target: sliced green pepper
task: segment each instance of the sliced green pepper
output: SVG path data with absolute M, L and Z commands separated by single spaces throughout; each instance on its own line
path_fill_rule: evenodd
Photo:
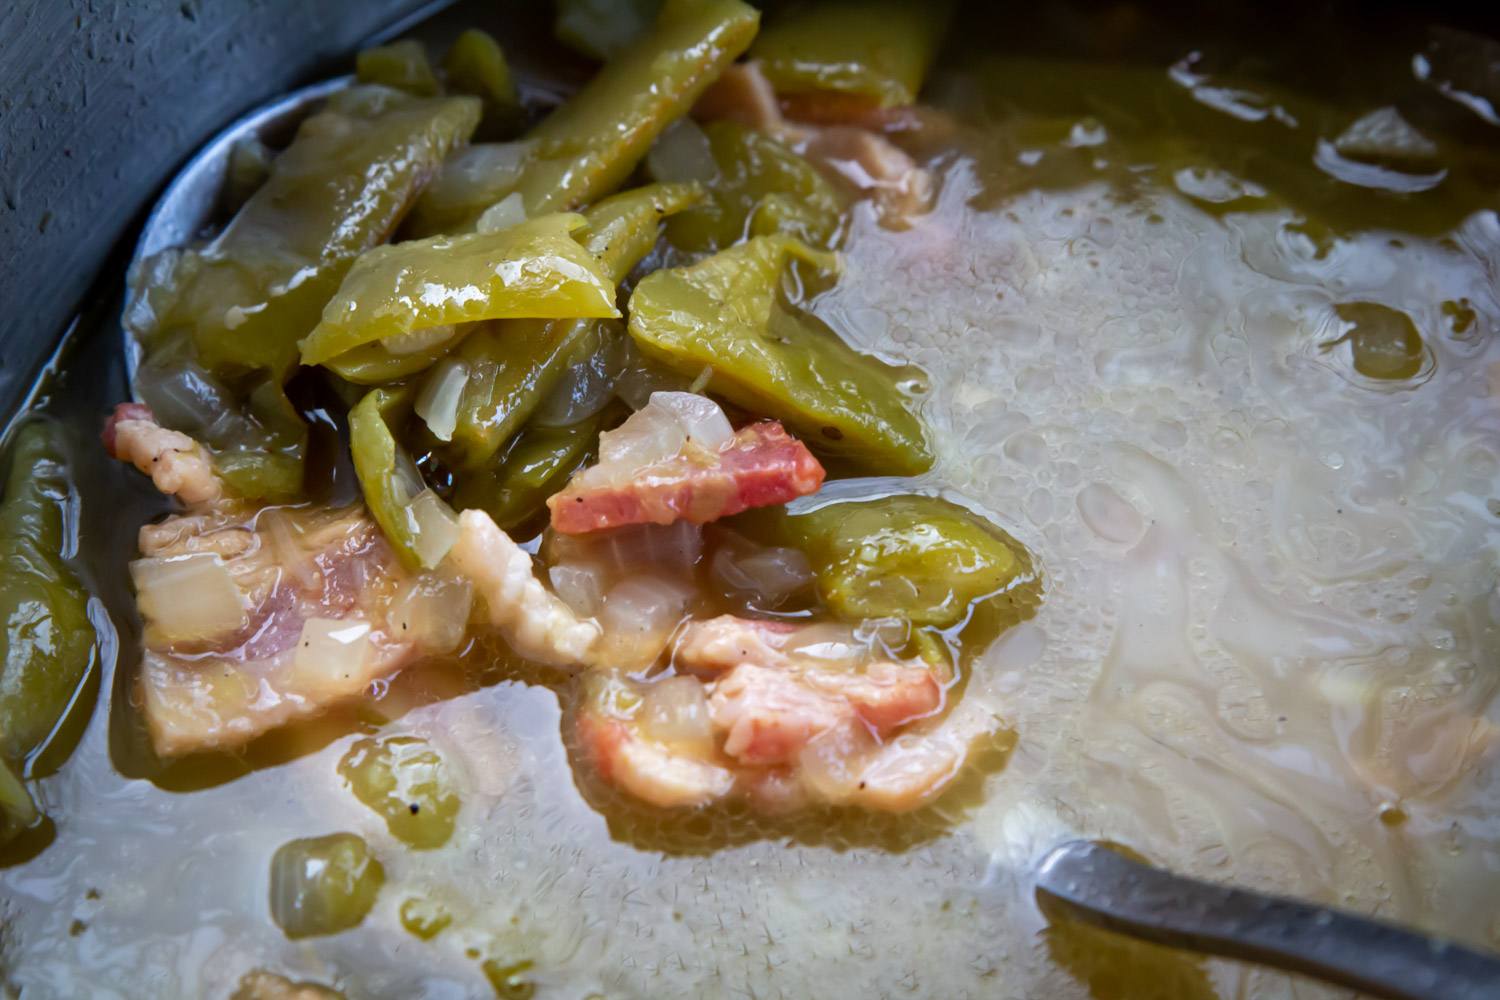
M 914 494 L 832 503 L 808 513 L 785 517 L 786 530 L 807 556 L 816 576 L 819 594 L 825 605 L 842 619 L 857 620 L 897 617 L 919 626 L 951 627 L 967 619 L 976 605 L 984 601 L 1011 624 L 1031 615 L 1039 598 L 1039 583 L 1025 548 L 999 528 L 962 507 L 942 499 Z
M 377 385 L 401 379 L 427 369 L 447 355 L 477 328 L 477 324 L 457 324 L 450 327 L 432 328 L 409 335 L 365 344 L 347 351 L 324 363 L 325 367 L 351 382 L 363 385 Z
M 646 33 L 662 5 L 662 0 L 556 0 L 557 13 L 554 30 L 558 40 L 584 55 L 601 61 L 612 57 Z
M 481 470 L 460 476 L 455 483 L 454 502 L 460 509 L 478 508 L 487 511 L 498 526 L 507 531 L 523 526 L 544 509 L 546 499 L 559 490 L 571 474 L 592 460 L 597 448 L 599 432 L 629 412 L 617 403 L 577 423 L 559 427 L 527 426 L 519 435 L 501 461 Z
M 451 453 L 454 466 L 472 470 L 485 466 L 553 388 L 597 329 L 597 321 L 545 321 L 524 320 L 482 325 L 458 351 L 471 373 L 460 400 Z M 700 202 L 702 189 L 692 184 L 657 184 L 627 191 L 599 202 L 583 214 L 588 227 L 579 238 L 611 285 L 618 284 L 656 243 L 662 219 Z
M 145 339 L 150 345 L 161 335 L 184 330 L 191 336 L 197 359 L 217 375 L 261 368 L 283 381 L 298 363 L 297 342 L 311 331 L 357 255 L 386 240 L 431 172 L 455 146 L 467 140 L 478 120 L 481 105 L 471 97 L 430 100 L 410 99 L 370 118 L 326 109 L 303 122 L 293 143 L 271 163 L 270 176 L 219 236 L 203 250 L 183 252 L 164 287 L 146 290 L 155 320 Z
M 442 92 L 425 50 L 420 42 L 410 39 L 395 42 L 362 51 L 356 56 L 356 78 L 360 84 L 377 84 L 394 88 L 419 97 L 434 97 Z
M 857 352 L 811 316 L 792 311 L 779 300 L 781 277 L 795 258 L 828 269 L 834 259 L 786 236 L 754 237 L 690 267 L 656 271 L 640 281 L 629 301 L 629 332 L 642 353 L 692 378 L 709 370 L 707 389 L 749 410 L 781 419 L 814 447 L 891 473 L 914 474 L 927 470 L 933 459 L 913 395 L 903 383 L 913 381 L 913 374 Z
M 468 29 L 457 38 L 444 56 L 443 65 L 448 85 L 453 91 L 479 97 L 485 105 L 479 131 L 487 138 L 504 138 L 513 134 L 524 124 L 525 116 L 518 90 L 508 63 L 498 42 L 488 33 L 479 29 Z
M 270 911 L 273 920 L 290 940 L 337 933 L 359 925 L 372 907 L 385 879 L 382 865 L 370 855 L 365 841 L 356 834 L 346 832 L 290 841 L 274 852 L 270 870 Z
M 703 126 L 713 159 L 719 168 L 719 180 L 709 187 L 709 197 L 701 206 L 681 213 L 667 224 L 667 237 L 677 247 L 692 252 L 725 248 L 745 236 L 748 220 L 758 236 L 784 231 L 810 244 L 826 246 L 838 227 L 840 204 L 831 186 L 808 161 L 772 137 L 725 120 Z
M 498 183 L 488 185 L 482 177 L 465 176 L 458 188 L 474 192 L 466 203 L 441 172 L 414 209 L 413 226 L 421 234 L 472 227 L 486 208 L 512 191 L 520 192 L 528 217 L 572 209 L 596 200 L 618 187 L 629 175 L 664 128 L 689 110 L 699 95 L 749 44 L 758 24 L 758 12 L 738 0 L 668 0 L 651 31 L 610 60 L 583 88 L 528 133 L 519 167 L 506 160 Z M 472 157 L 458 169 L 471 175 L 478 165 Z
M 410 417 L 413 393 L 411 387 L 372 389 L 349 413 L 350 448 L 355 469 L 367 507 L 404 563 L 411 567 L 437 565 L 457 534 L 456 517 L 446 504 L 426 488 L 418 468 L 393 435 L 390 424 Z
M 460 801 L 456 784 L 443 758 L 427 741 L 414 737 L 392 737 L 383 740 L 365 739 L 357 741 L 340 761 L 338 771 L 358 799 L 384 819 L 393 836 L 416 849 L 440 848 L 451 837 Z
M 69 714 L 88 710 L 79 697 L 95 663 L 95 633 L 87 614 L 88 594 L 64 561 L 66 509 L 71 502 L 66 465 L 50 424 L 37 420 L 22 427 L 12 453 L 6 495 L 0 512 L 0 650 L 0 825 L 0 844 L 39 818 L 20 777 L 26 762 L 49 744 L 70 738 L 58 729 Z
M 302 344 L 302 364 L 318 365 L 360 346 L 435 327 L 498 318 L 528 317 L 565 318 L 618 316 L 613 284 L 590 255 L 568 233 L 584 223 L 580 215 L 554 214 L 521 223 L 499 232 L 437 237 L 378 247 L 360 256 L 325 309 L 322 320 Z
M 886 107 L 913 103 L 932 64 L 945 31 L 953 3 L 940 0 L 833 0 L 807 6 L 772 21 L 754 42 L 750 56 L 761 61 L 763 73 L 779 94 L 831 91 L 857 96 Z

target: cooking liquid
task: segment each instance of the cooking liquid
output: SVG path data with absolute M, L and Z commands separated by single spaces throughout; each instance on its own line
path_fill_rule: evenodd
M 996 707 L 1014 730 L 1014 747 L 915 820 L 819 812 L 745 836 L 745 817 L 720 812 L 675 828 L 580 789 L 560 733 L 566 681 L 481 646 L 458 663 L 406 671 L 359 709 L 261 741 L 239 759 L 179 764 L 150 780 L 131 748 L 128 684 L 139 637 L 122 566 L 134 553 L 133 525 L 162 509 L 144 479 L 107 460 L 91 436 L 110 403 L 124 396 L 112 330 L 97 331 L 65 368 L 51 404 L 77 427 L 82 552 L 120 635 L 105 651 L 116 672 L 74 757 L 39 789 L 56 838 L 37 856 L 0 871 L 0 985 L 28 997 L 224 997 L 251 967 L 337 984 L 352 997 L 608 996 L 1305 997 L 1336 994 L 1285 975 L 1134 945 L 1099 932 L 1047 924 L 1033 904 L 1026 872 L 1056 840 L 1077 835 L 1114 841 L 1181 872 L 1329 902 L 1500 949 L 1500 787 L 1496 787 L 1500 516 L 1500 217 L 1457 180 L 1425 203 L 1426 231 L 1358 187 L 1306 208 L 1326 176 L 1304 160 L 1259 165 L 1236 164 L 1178 133 L 1103 115 L 1030 107 L 1007 80 L 1127 106 L 1139 80 L 1213 116 L 1253 108 L 1290 133 L 1315 126 L 1269 96 L 1220 86 L 1191 59 L 1167 70 L 1094 70 L 982 58 L 934 85 L 940 102 L 993 120 L 933 159 L 942 184 L 933 216 L 900 233 L 855 209 L 842 279 L 811 308 L 855 344 L 930 370 L 939 465 L 917 484 L 954 492 L 987 509 L 1038 558 L 1047 589 L 1039 615 L 1007 633 L 973 664 L 965 695 Z M 458 768 L 464 790 L 454 838 L 437 851 L 406 850 L 342 784 L 335 767 L 352 742 L 367 731 L 425 736 Z M 357 831 L 385 866 L 387 885 L 361 928 L 333 937 L 290 943 L 267 918 L 268 860 L 287 839 Z M 1384 381 L 1357 371 L 1339 305 L 1373 301 L 1410 318 L 1424 349 L 1417 375 Z M 429 942 L 403 931 L 398 911 L 412 898 L 442 907 L 453 922 Z M 1348 225 L 1363 203 L 1382 224 Z

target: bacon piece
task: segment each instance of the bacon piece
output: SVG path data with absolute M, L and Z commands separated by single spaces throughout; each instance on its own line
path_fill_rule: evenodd
M 189 505 L 217 500 L 222 494 L 221 485 L 212 467 L 212 460 L 206 449 L 186 434 L 160 427 L 148 407 L 133 403 L 122 403 L 117 406 L 106 422 L 101 438 L 110 457 L 130 462 L 141 472 L 151 477 L 155 486 L 164 494 L 176 496 Z
M 603 778 L 618 785 L 636 797 L 659 807 L 699 806 L 726 795 L 734 785 L 735 775 L 727 769 L 692 755 L 674 752 L 671 748 L 642 738 L 632 727 L 618 720 L 587 711 L 580 715 L 577 730 L 579 743 Z
M 763 422 L 744 427 L 715 453 L 687 446 L 674 456 L 650 464 L 622 482 L 614 480 L 609 470 L 597 466 L 579 473 L 562 492 L 548 499 L 553 529 L 567 535 L 638 523 L 668 524 L 682 518 L 698 525 L 754 507 L 778 504 L 818 491 L 825 471 L 804 445 L 790 436 L 778 422 Z

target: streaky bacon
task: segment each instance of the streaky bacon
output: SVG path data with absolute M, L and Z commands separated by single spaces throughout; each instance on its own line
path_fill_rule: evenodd
M 116 426 L 120 421 L 135 420 L 155 421 L 154 415 L 147 406 L 131 402 L 119 403 L 107 418 L 100 436 L 109 457 L 119 459 L 115 446 L 116 434 Z
M 637 523 L 667 524 L 682 518 L 698 525 L 755 507 L 779 504 L 818 491 L 826 473 L 803 443 L 791 437 L 778 422 L 765 421 L 742 428 L 718 452 L 709 454 L 683 452 L 645 467 L 623 482 L 609 482 L 586 470 L 548 501 L 553 529 L 563 534 L 575 534 Z

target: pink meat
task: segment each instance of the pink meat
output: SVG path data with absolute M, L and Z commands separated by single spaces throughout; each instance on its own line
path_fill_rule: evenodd
M 575 534 L 637 523 L 667 524 L 682 518 L 698 525 L 754 507 L 780 504 L 817 491 L 824 479 L 824 470 L 805 445 L 789 436 L 778 422 L 762 422 L 745 427 L 713 455 L 682 453 L 641 469 L 626 481 L 614 482 L 584 473 L 574 479 L 563 491 L 548 500 L 553 529 L 564 534 Z
M 128 402 L 118 404 L 106 420 L 101 438 L 107 452 L 111 458 L 120 458 L 116 451 L 116 426 L 120 421 L 138 420 L 154 422 L 154 415 L 149 408 L 141 404 Z

